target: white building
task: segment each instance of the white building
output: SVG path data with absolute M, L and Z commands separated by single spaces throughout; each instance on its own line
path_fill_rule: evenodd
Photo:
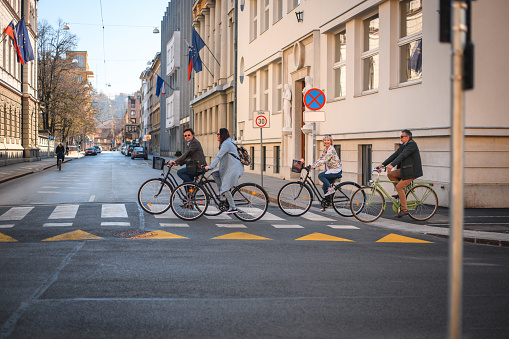
M 249 170 L 260 173 L 261 156 L 266 159 L 265 174 L 289 178 L 292 159 L 305 158 L 308 164 L 318 157 L 323 148 L 321 141 L 324 134 L 331 134 L 343 164 L 343 179 L 365 184 L 370 177 L 371 168 L 381 163 L 398 147 L 401 129 L 411 129 L 420 149 L 424 173 L 420 180 L 434 182 L 441 206 L 449 206 L 450 177 L 451 91 L 451 44 L 439 43 L 439 0 L 374 0 L 366 1 L 344 0 L 246 0 L 239 13 L 239 39 L 238 132 L 242 143 L 254 156 L 255 164 Z M 509 207 L 509 200 L 504 194 L 509 187 L 509 96 L 503 94 L 509 89 L 509 82 L 503 77 L 509 66 L 502 58 L 509 53 L 509 38 L 504 34 L 505 10 L 509 10 L 509 2 L 502 0 L 472 1 L 472 39 L 475 44 L 475 88 L 465 93 L 465 207 Z M 323 108 L 325 122 L 316 122 L 316 149 L 313 150 L 312 124 L 304 122 L 303 90 L 308 76 L 313 80 L 310 86 L 324 91 L 327 100 Z M 270 110 L 270 128 L 263 130 L 264 149 L 260 149 L 260 131 L 253 127 L 253 111 Z M 283 95 L 287 84 L 291 87 L 291 115 L 285 120 Z M 301 12 L 302 22 L 298 22 L 296 12 Z M 421 59 L 415 52 L 422 49 Z

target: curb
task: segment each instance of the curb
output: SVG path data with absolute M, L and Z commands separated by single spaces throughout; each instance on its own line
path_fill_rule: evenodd
M 29 171 L 16 174 L 8 177 L 2 178 L 0 179 L 0 183 L 2 183 L 18 178 L 31 174 L 39 172 L 55 166 L 56 166 L 56 164 L 52 164 L 47 166 L 39 168 L 38 170 L 33 171 Z M 70 158 L 72 159 L 65 160 L 64 163 L 74 160 L 74 158 Z

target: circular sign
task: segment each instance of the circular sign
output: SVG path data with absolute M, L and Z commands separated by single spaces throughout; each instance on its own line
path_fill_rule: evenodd
M 304 99 L 304 103 L 307 108 L 311 110 L 318 110 L 322 108 L 325 104 L 326 100 L 325 95 L 321 90 L 316 88 L 312 88 L 305 93 Z
M 266 126 L 268 122 L 268 118 L 267 120 L 266 116 L 260 115 L 255 118 L 255 122 L 256 126 L 261 128 Z

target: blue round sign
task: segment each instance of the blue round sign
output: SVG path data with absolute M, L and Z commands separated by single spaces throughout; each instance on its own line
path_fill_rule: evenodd
M 312 88 L 305 93 L 304 99 L 304 103 L 307 108 L 311 110 L 318 110 L 322 108 L 325 104 L 326 100 L 325 95 L 321 90 L 316 88 Z

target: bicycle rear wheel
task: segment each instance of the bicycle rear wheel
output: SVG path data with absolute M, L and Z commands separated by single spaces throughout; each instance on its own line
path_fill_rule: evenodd
M 299 182 L 292 182 L 283 186 L 280 190 L 277 198 L 278 204 L 281 210 L 286 214 L 292 216 L 299 216 L 304 214 L 310 209 L 312 201 L 312 195 L 308 187 L 303 184 Z
M 138 200 L 139 204 L 143 210 L 149 213 L 154 214 L 160 214 L 165 212 L 170 208 L 171 200 L 171 195 L 172 191 L 168 183 L 160 179 L 150 179 L 141 185 L 138 194 Z
M 218 198 L 219 194 L 219 189 L 217 186 L 216 182 L 212 179 L 208 179 L 202 186 L 204 191 L 206 191 L 213 194 L 213 197 L 211 196 L 208 197 L 209 202 L 206 212 L 205 210 L 205 215 L 210 216 L 216 216 L 222 213 L 222 212 L 218 204 L 219 200 Z M 208 191 L 207 188 L 211 190 L 213 192 L 209 192 Z
M 267 192 L 259 185 L 252 183 L 245 183 L 238 186 L 233 190 L 232 194 L 234 202 L 238 211 L 235 215 L 238 219 L 248 222 L 252 222 L 261 219 L 266 212 L 268 207 L 269 199 Z
M 184 220 L 196 220 L 204 214 L 208 205 L 208 200 L 206 194 L 202 188 L 193 183 L 183 183 L 174 190 L 171 197 L 171 208 L 176 216 Z
M 363 187 L 356 191 L 352 197 L 351 202 L 351 210 L 354 216 L 359 220 L 363 222 L 372 222 L 378 219 L 382 214 L 385 208 L 385 200 L 382 194 L 378 190 L 373 187 Z
M 62 161 L 63 160 L 59 159 L 57 161 L 57 167 L 60 172 L 62 165 Z
M 438 207 L 438 199 L 436 193 L 430 187 L 423 185 L 416 185 L 411 188 L 406 194 L 408 210 L 410 217 L 415 220 L 422 221 L 427 220 L 433 216 L 436 212 Z
M 336 212 L 342 216 L 347 217 L 352 217 L 353 215 L 351 208 L 351 199 L 353 195 L 361 186 L 356 183 L 350 182 L 344 182 L 337 186 L 335 192 L 333 196 L 333 206 Z

